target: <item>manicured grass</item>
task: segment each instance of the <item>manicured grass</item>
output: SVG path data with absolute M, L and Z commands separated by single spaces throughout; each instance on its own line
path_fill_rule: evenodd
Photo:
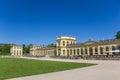
M 0 58 L 0 80 L 11 78 L 26 76 L 38 74 L 40 74 L 54 72 L 60 71 L 73 69 L 78 68 L 90 66 L 95 64 L 80 63 L 64 62 L 49 61 L 37 60 L 26 59 L 14 58 Z

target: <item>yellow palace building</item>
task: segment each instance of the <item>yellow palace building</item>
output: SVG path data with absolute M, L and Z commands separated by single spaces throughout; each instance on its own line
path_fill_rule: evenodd
M 108 40 L 94 41 L 90 39 L 87 41 L 86 42 L 77 44 L 76 42 L 76 38 L 75 37 L 63 36 L 59 36 L 61 37 L 57 37 L 56 40 L 56 55 L 59 56 L 116 56 L 120 55 L 120 40 L 116 39 L 110 40 Z

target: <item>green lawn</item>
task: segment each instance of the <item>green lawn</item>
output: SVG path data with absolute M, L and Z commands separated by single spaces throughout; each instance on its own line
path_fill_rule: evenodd
M 11 78 L 19 77 L 24 76 L 39 74 L 42 74 L 47 73 L 60 71 L 73 69 L 78 68 L 90 66 L 95 64 L 78 63 L 66 62 L 47 61 L 39 60 L 24 59 L 16 58 L 0 58 L 0 80 Z

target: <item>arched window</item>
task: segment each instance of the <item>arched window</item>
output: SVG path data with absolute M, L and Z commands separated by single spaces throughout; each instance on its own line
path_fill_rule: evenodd
M 103 47 L 100 47 L 100 54 L 103 54 Z
M 74 56 L 76 54 L 76 50 L 74 48 Z
M 112 46 L 112 50 L 116 50 L 115 46 Z
M 85 54 L 88 54 L 87 49 L 86 47 L 85 52 Z
M 107 45 L 106 50 L 107 51 L 109 51 L 109 47 Z
M 112 46 L 112 49 L 113 51 L 117 49 L 116 48 L 115 46 Z M 117 53 L 114 52 L 111 54 L 115 55 Z
M 118 47 L 119 51 L 120 49 L 120 44 Z
M 81 55 L 83 55 L 83 49 L 81 49 Z
M 77 49 L 77 55 L 79 55 L 79 49 Z
M 120 44 L 118 47 L 119 51 L 120 49 Z M 119 54 L 120 56 L 120 51 Z
M 95 48 L 95 54 L 98 54 L 98 48 Z
M 70 51 L 70 55 L 72 55 L 72 48 Z
M 69 57 L 69 50 L 67 50 L 67 54 Z
M 93 51 L 91 46 L 89 49 L 90 55 L 93 55 Z
M 65 50 L 63 50 L 63 55 L 65 55 Z
M 60 48 L 59 50 L 58 48 L 58 56 L 60 56 L 61 52 Z
M 65 46 L 65 41 L 63 41 L 63 46 Z
M 107 45 L 106 50 L 107 51 L 109 51 L 109 47 Z M 107 55 L 109 55 L 109 52 L 107 52 Z

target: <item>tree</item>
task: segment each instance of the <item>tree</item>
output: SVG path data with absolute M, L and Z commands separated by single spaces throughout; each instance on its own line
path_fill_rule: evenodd
M 34 44 L 29 44 L 27 47 L 27 48 L 26 52 L 29 53 L 30 53 L 30 47 Z
M 56 47 L 56 44 L 50 43 L 52 44 L 48 44 L 48 47 Z
M 0 46 L 0 55 L 2 55 L 2 46 Z
M 26 54 L 26 46 L 27 45 L 23 44 L 23 54 Z
M 118 31 L 116 35 L 116 39 L 120 39 L 120 31 Z
M 27 47 L 24 43 L 23 46 L 23 54 L 27 54 L 30 53 L 30 46 L 33 44 L 29 44 Z
M 2 46 L 0 46 L 0 55 L 10 55 L 10 51 L 11 45 L 9 44 L 5 44 Z

